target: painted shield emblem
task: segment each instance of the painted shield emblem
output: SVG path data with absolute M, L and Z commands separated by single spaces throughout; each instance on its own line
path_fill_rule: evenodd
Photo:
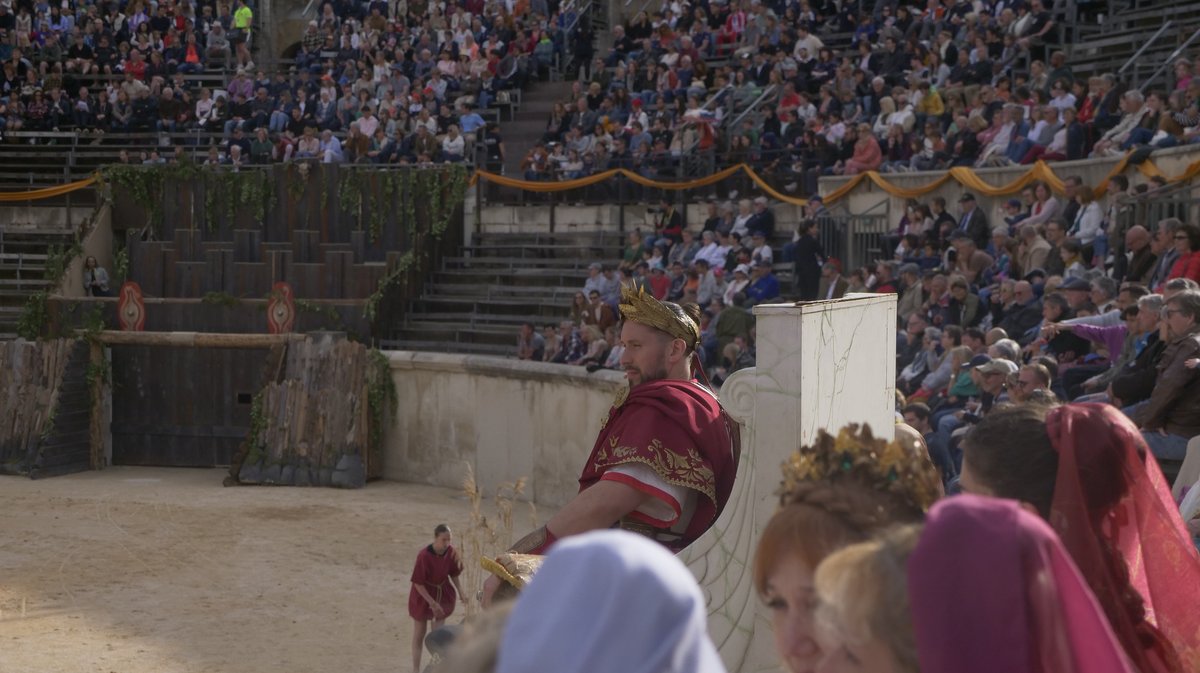
M 118 319 L 121 331 L 143 331 L 145 324 L 145 306 L 142 292 L 138 283 L 131 281 L 126 281 L 119 290 L 118 311 Z
M 274 334 L 283 334 L 293 331 L 295 319 L 295 309 L 293 292 L 289 284 L 282 282 L 277 282 L 273 286 L 267 308 L 269 333 Z

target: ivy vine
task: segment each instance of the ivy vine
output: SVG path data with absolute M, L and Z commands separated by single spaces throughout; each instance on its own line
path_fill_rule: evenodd
M 207 292 L 201 298 L 202 303 L 221 306 L 226 308 L 235 306 L 240 303 L 240 299 L 226 292 Z
M 364 316 L 368 322 L 373 322 L 378 314 L 379 306 L 388 292 L 394 288 L 400 288 L 404 283 L 408 272 L 415 260 L 415 256 L 412 250 L 408 250 L 401 258 L 394 269 L 382 278 L 375 291 L 366 300 L 364 306 Z
M 369 360 L 367 373 L 369 424 L 368 431 L 370 446 L 376 448 L 381 447 L 385 421 L 389 416 L 394 417 L 398 414 L 398 396 L 387 357 L 377 349 L 371 348 L 368 353 Z
M 16 330 L 19 337 L 30 341 L 34 341 L 40 338 L 44 329 L 48 323 L 48 292 L 41 291 L 28 298 L 18 319 Z
M 17 335 L 31 341 L 36 340 L 45 335 L 49 322 L 48 300 L 51 293 L 57 290 L 72 261 L 82 253 L 82 247 L 77 237 L 70 247 L 53 246 L 48 250 L 44 271 L 45 287 L 32 295 L 27 300 L 18 319 L 17 326 Z
M 351 170 L 343 172 L 339 181 L 339 206 L 342 214 L 353 218 L 358 225 L 358 229 L 362 230 L 363 186 L 363 175 L 358 171 Z

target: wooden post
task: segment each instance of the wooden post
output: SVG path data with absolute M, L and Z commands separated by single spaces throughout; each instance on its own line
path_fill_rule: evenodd
M 104 347 L 99 341 L 91 340 L 90 345 L 89 370 L 92 375 L 92 380 L 90 384 L 91 405 L 90 418 L 90 469 L 97 470 L 106 467 L 105 462 L 104 435 L 103 430 L 103 405 L 105 360 L 104 355 Z

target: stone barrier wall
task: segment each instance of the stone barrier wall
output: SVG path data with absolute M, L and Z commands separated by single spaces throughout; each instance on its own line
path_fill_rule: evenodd
M 578 491 L 577 478 L 617 390 L 625 384 L 622 373 L 611 371 L 586 372 L 583 368 L 492 357 L 397 351 L 388 354 L 399 399 L 398 412 L 383 437 L 384 478 L 456 488 L 461 487 L 469 464 L 480 487 L 490 496 L 499 484 L 526 478 L 526 496 L 536 503 L 554 507 L 563 505 Z

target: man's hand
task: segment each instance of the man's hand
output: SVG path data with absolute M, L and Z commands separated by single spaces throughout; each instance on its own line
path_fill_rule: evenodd
M 484 584 L 481 599 L 481 607 L 485 609 L 490 607 L 494 594 L 500 587 L 502 580 L 498 577 L 490 574 Z

